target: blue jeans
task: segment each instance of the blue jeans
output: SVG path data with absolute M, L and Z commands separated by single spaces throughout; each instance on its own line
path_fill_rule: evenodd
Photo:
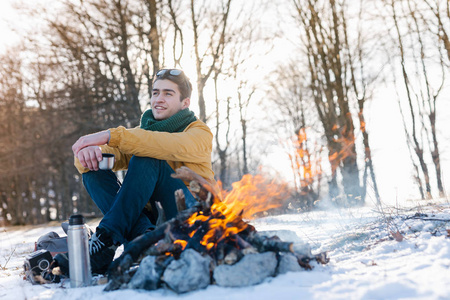
M 177 189 L 182 189 L 185 195 L 187 207 L 191 207 L 196 201 L 182 180 L 170 177 L 174 170 L 164 161 L 151 158 L 133 156 L 130 160 L 127 173 L 121 185 L 115 174 L 110 170 L 91 171 L 83 174 L 83 183 L 87 191 L 104 216 L 98 227 L 102 227 L 111 233 L 114 240 L 122 244 L 132 240 L 150 228 L 155 227 L 143 211 L 146 204 L 150 202 L 153 214 L 157 213 L 155 201 L 160 202 L 164 210 L 166 219 L 169 220 L 177 215 L 177 210 L 174 193 Z

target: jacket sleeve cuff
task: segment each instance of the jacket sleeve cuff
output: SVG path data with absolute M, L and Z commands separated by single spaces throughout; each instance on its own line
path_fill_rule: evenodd
M 119 146 L 122 133 L 125 128 L 122 126 L 120 126 L 116 128 L 110 128 L 109 130 L 110 134 L 110 138 L 108 144 L 111 147 L 117 148 Z
M 80 174 L 86 173 L 86 172 L 90 171 L 89 169 L 82 166 L 77 157 L 74 157 L 74 165 L 77 169 Z

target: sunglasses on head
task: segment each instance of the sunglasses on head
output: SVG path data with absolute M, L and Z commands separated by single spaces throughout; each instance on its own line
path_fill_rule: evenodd
M 157 77 L 161 77 L 165 75 L 166 75 L 167 72 L 168 74 L 173 76 L 177 76 L 183 73 L 183 71 L 178 69 L 163 69 L 159 71 L 156 74 Z

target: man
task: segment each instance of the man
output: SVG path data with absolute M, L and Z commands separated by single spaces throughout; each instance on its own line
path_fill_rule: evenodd
M 154 220 L 156 211 L 155 201 L 161 202 L 167 220 L 177 215 L 174 192 L 180 188 L 184 191 L 187 207 L 193 206 L 195 200 L 183 181 L 170 177 L 174 170 L 185 165 L 214 184 L 214 175 L 211 164 L 212 140 L 213 136 L 206 124 L 196 118 L 189 109 L 192 85 L 182 70 L 175 69 L 164 69 L 157 72 L 152 89 L 151 108 L 142 114 L 140 128 L 127 129 L 121 126 L 81 137 L 72 147 L 75 157 L 75 165 L 82 175 L 85 188 L 104 215 L 89 243 L 92 273 L 104 273 L 113 259 L 118 245 L 126 243 L 154 227 L 150 219 Z M 115 154 L 115 164 L 113 170 L 99 170 L 98 165 L 103 153 Z M 126 169 L 127 173 L 121 185 L 113 171 Z M 145 206 L 151 204 L 153 215 L 147 216 Z

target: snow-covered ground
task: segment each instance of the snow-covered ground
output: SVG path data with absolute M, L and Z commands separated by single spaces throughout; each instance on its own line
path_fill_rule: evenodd
M 450 206 L 447 199 L 433 205 L 415 202 L 413 206 L 400 208 L 384 207 L 382 211 L 375 208 L 361 208 L 343 209 L 277 216 L 258 219 L 251 222 L 260 231 L 278 231 L 283 240 L 290 237 L 302 239 L 311 246 L 313 254 L 327 250 L 330 261 L 327 265 L 313 264 L 314 270 L 289 273 L 268 279 L 260 285 L 243 288 L 226 288 L 211 286 L 204 290 L 178 295 L 168 290 L 161 289 L 156 291 L 132 290 L 122 290 L 111 292 L 103 292 L 104 285 L 82 288 L 70 289 L 68 283 L 41 285 L 32 285 L 23 279 L 23 260 L 33 249 L 35 240 L 43 234 L 53 230 L 63 236 L 63 230 L 56 224 L 48 226 L 10 228 L 0 228 L 0 299 L 63 299 L 67 300 L 76 299 L 235 299 L 375 299 L 450 299 Z

